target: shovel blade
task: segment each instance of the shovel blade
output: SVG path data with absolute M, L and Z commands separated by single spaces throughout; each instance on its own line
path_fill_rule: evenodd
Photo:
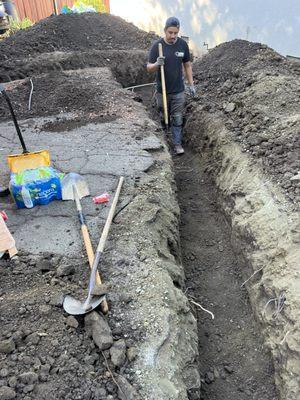
M 65 200 L 75 200 L 74 195 L 74 187 L 76 188 L 79 199 L 80 199 L 89 195 L 89 190 L 87 184 L 87 183 L 84 178 L 80 175 L 76 173 L 70 173 L 66 175 L 65 175 L 61 182 L 62 184 L 62 199 Z
M 85 302 L 80 302 L 82 301 L 77 300 L 71 296 L 67 295 L 64 299 L 63 303 L 63 307 L 66 312 L 71 315 L 83 315 L 87 313 L 92 311 L 100 305 L 105 298 L 105 295 L 98 297 L 94 297 L 89 304 L 88 308 L 86 308 Z

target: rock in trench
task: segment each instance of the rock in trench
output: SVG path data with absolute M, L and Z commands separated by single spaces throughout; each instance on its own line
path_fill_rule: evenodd
M 114 365 L 118 367 L 122 366 L 125 363 L 126 359 L 126 344 L 124 339 L 119 339 L 121 340 L 116 341 L 110 349 L 111 360 Z
M 110 327 L 104 318 L 94 311 L 89 314 L 85 316 L 85 327 L 88 335 L 92 336 L 94 343 L 98 346 L 100 350 L 106 350 L 111 347 L 113 343 L 113 339 Z
M 0 400 L 10 400 L 15 398 L 16 396 L 16 392 L 14 390 L 7 386 L 2 386 L 0 389 Z
M 15 344 L 13 340 L 12 339 L 8 339 L 0 342 L 0 353 L 3 353 L 8 354 L 15 350 Z
M 116 374 L 115 377 L 117 382 L 119 386 L 118 395 L 121 400 L 141 400 L 141 399 L 135 388 L 127 381 L 127 379 L 120 375 Z

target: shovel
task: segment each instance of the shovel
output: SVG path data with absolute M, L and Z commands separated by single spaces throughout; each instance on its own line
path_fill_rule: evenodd
M 120 177 L 117 189 L 112 203 L 110 209 L 106 222 L 101 235 L 92 266 L 92 270 L 89 283 L 89 289 L 87 298 L 84 303 L 77 300 L 70 296 L 66 296 L 64 299 L 63 306 L 66 312 L 72 315 L 82 315 L 95 309 L 103 300 L 104 296 L 99 297 L 101 298 L 92 299 L 94 286 L 95 286 L 95 280 L 97 269 L 103 253 L 106 241 L 115 211 L 121 189 L 124 179 L 123 177 Z
M 90 237 L 83 212 L 81 204 L 80 199 L 89 195 L 89 190 L 86 182 L 83 177 L 76 173 L 68 173 L 62 180 L 62 200 L 73 200 L 75 201 L 79 219 L 81 226 L 81 230 L 91 270 L 93 265 L 94 259 L 94 252 L 92 246 Z M 96 285 L 99 286 L 102 284 L 100 276 L 98 271 L 96 271 L 95 280 Z M 102 304 L 102 309 L 103 313 L 107 313 L 108 309 L 107 300 L 106 302 L 105 298 Z
M 44 166 L 50 166 L 50 155 L 47 150 L 43 150 L 35 152 L 29 152 L 26 147 L 19 125 L 17 120 L 10 100 L 5 90 L 4 86 L 0 83 L 0 92 L 4 97 L 8 105 L 15 127 L 23 150 L 23 154 L 9 155 L 7 159 L 10 170 L 14 173 L 18 173 L 26 169 L 35 169 Z

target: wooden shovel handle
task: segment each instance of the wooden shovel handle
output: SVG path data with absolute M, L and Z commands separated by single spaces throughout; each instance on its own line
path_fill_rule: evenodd
M 94 259 L 94 254 L 90 238 L 87 227 L 86 225 L 82 225 L 81 228 L 82 233 L 86 250 L 87 252 L 90 268 L 92 270 Z M 109 310 L 107 301 L 105 298 L 101 303 L 101 308 L 103 313 L 106 314 Z M 100 275 L 97 269 L 96 276 L 96 285 L 101 285 L 102 283 Z
M 160 66 L 161 77 L 162 91 L 163 101 L 163 105 L 164 115 L 165 125 L 168 126 L 168 111 L 167 102 L 166 87 L 164 70 L 164 66 Z M 163 56 L 163 52 L 162 45 L 161 43 L 158 44 L 159 56 L 161 57 Z
M 87 227 L 86 225 L 81 225 L 82 236 L 83 236 L 85 246 L 88 257 L 89 263 L 90 268 L 92 269 L 94 258 L 94 254 L 90 238 Z M 96 277 L 96 283 L 97 285 L 101 285 L 101 279 L 98 271 L 97 270 Z
M 121 189 L 124 179 L 124 177 L 120 177 L 119 181 L 110 209 L 106 222 L 101 235 L 97 249 L 97 253 L 102 253 L 104 249 L 105 243 L 108 235 L 112 220 L 114 216 L 116 207 Z

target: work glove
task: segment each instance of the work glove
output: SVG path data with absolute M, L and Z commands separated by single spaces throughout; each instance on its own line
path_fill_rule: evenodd
M 194 85 L 189 85 L 189 93 L 191 97 L 195 97 L 196 93 L 196 90 Z
M 156 64 L 159 66 L 164 66 L 165 62 L 165 57 L 163 56 L 159 56 L 157 59 Z

